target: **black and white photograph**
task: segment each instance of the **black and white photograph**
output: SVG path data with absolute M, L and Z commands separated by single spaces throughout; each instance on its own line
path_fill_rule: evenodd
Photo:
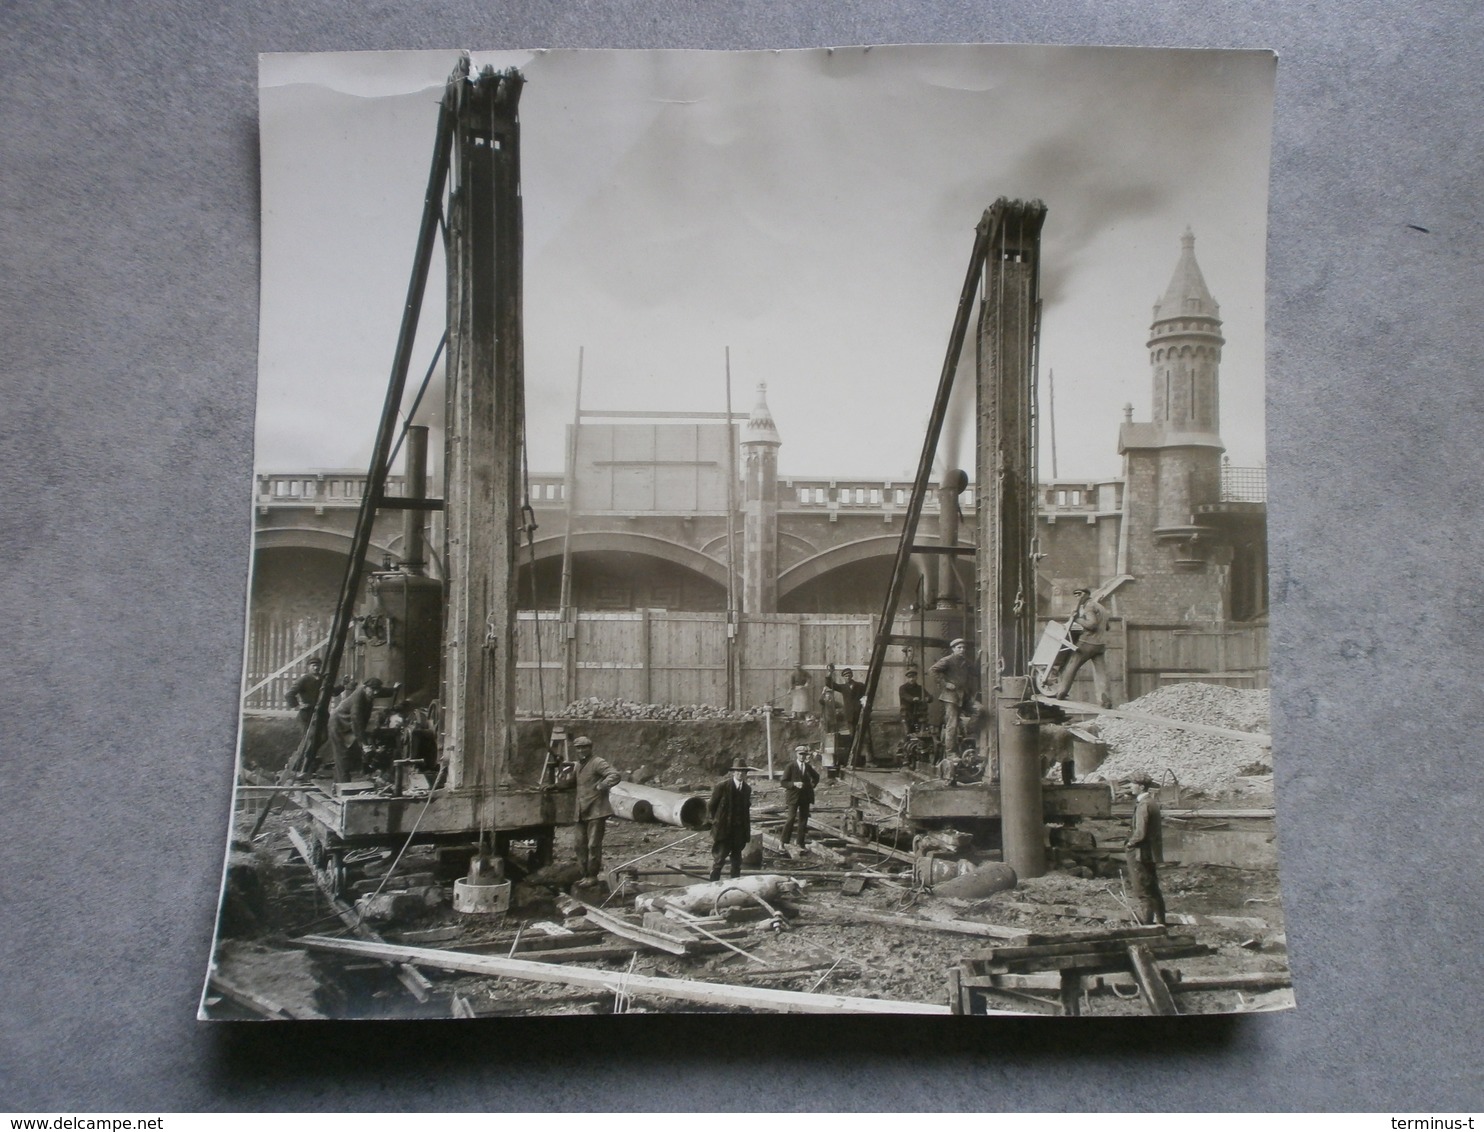
M 1259 1013 L 1295 1007 L 1281 900 L 1270 709 L 1264 301 L 1275 56 L 1269 51 L 954 45 L 772 51 L 468 50 L 260 56 L 261 266 L 257 408 L 240 727 L 220 905 L 200 1019 L 411 1019 L 673 1012 L 1118 1016 Z

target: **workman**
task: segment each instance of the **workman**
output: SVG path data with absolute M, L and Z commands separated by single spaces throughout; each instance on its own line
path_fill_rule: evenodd
M 288 706 L 296 711 L 298 722 L 307 731 L 312 721 L 314 705 L 317 701 L 322 684 L 322 661 L 317 657 L 311 657 L 308 662 L 309 671 L 300 677 L 293 685 L 287 695 Z
M 750 808 L 752 791 L 747 778 L 751 768 L 739 760 L 730 769 L 727 775 L 716 784 L 708 803 L 708 813 L 712 823 L 713 859 L 710 880 L 720 881 L 723 863 L 730 859 L 730 877 L 740 877 L 742 853 L 751 839 Z
M 820 776 L 819 771 L 812 765 L 809 747 L 802 745 L 794 747 L 793 758 L 783 772 L 781 782 L 785 796 L 786 815 L 781 835 L 784 844 L 788 844 L 797 823 L 798 847 L 805 848 L 809 817 Z
M 853 670 L 847 667 L 841 670 L 842 679 L 838 682 L 834 679 L 835 671 L 834 664 L 829 664 L 824 686 L 840 694 L 843 700 L 844 724 L 852 736 L 852 747 L 854 747 L 853 737 L 861 721 L 862 702 L 866 689 L 865 684 L 854 679 Z M 871 738 L 868 725 L 863 745 L 860 749 L 864 752 L 871 749 Z
M 926 725 L 929 708 L 929 700 L 925 689 L 918 681 L 919 674 L 917 668 L 907 668 L 903 682 L 898 689 L 899 710 L 904 728 L 909 735 Z
M 309 671 L 300 677 L 291 688 L 286 698 L 289 708 L 296 710 L 296 717 L 303 731 L 305 746 L 310 729 L 313 725 L 314 708 L 322 686 L 322 661 L 317 657 L 312 657 L 308 662 Z M 318 749 L 304 752 L 302 771 L 306 778 L 312 778 L 318 767 Z
M 1157 874 L 1157 864 L 1162 861 L 1162 816 L 1159 803 L 1154 794 L 1154 781 L 1146 774 L 1137 774 L 1128 781 L 1135 791 L 1135 808 L 1125 853 L 1130 897 L 1136 903 L 1139 923 L 1147 925 L 1166 923 L 1166 909 Z
M 341 783 L 351 781 L 362 771 L 368 743 L 369 726 L 375 699 L 382 689 L 382 681 L 376 677 L 370 677 L 347 693 L 331 714 L 328 736 L 335 768 L 335 781 Z
M 1092 598 L 1090 590 L 1083 586 L 1072 591 L 1079 601 L 1068 626 L 1075 635 L 1075 653 L 1065 662 L 1054 698 L 1065 698 L 1069 693 L 1078 672 L 1085 662 L 1091 665 L 1098 702 L 1104 709 L 1113 707 L 1108 689 L 1103 659 L 1106 648 L 1108 615 L 1105 607 Z
M 968 643 L 960 637 L 950 642 L 950 652 L 931 666 L 930 671 L 940 679 L 938 699 L 942 704 L 944 715 L 943 728 L 944 756 L 951 759 L 958 754 L 961 730 L 961 713 L 973 703 L 977 694 L 978 673 L 977 666 L 968 656 Z
M 606 760 L 594 753 L 592 740 L 587 736 L 577 736 L 571 744 L 577 767 L 575 778 L 576 794 L 576 854 L 583 880 L 597 880 L 602 872 L 602 850 L 607 819 L 613 812 L 609 799 L 610 790 L 621 781 L 620 776 Z

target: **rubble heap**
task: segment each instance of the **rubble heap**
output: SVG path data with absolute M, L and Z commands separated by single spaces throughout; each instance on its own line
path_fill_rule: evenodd
M 1117 783 L 1137 773 L 1146 773 L 1161 782 L 1170 771 L 1184 790 L 1216 797 L 1233 790 L 1240 775 L 1251 772 L 1257 763 L 1271 768 L 1271 751 L 1256 744 L 1236 739 L 1174 729 L 1130 719 L 1103 716 L 1097 728 L 1099 737 L 1110 746 L 1109 756 L 1093 777 Z M 1166 686 L 1122 706 L 1122 710 L 1241 731 L 1268 732 L 1271 726 L 1268 690 L 1245 690 L 1193 682 Z
M 722 708 L 704 704 L 682 705 L 641 703 L 625 699 L 601 699 L 594 696 L 572 701 L 557 714 L 560 719 L 624 719 L 674 721 L 697 720 L 719 720 L 744 721 L 761 720 L 766 710 L 761 706 L 738 710 Z

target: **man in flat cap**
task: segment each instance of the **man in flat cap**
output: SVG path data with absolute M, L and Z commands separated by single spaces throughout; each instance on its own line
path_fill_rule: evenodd
M 1154 782 L 1147 774 L 1138 773 L 1128 780 L 1135 794 L 1135 805 L 1130 834 L 1126 843 L 1126 865 L 1131 899 L 1137 903 L 1139 922 L 1143 924 L 1165 924 L 1166 909 L 1157 874 L 1157 865 L 1162 859 L 1162 815 L 1158 800 L 1154 794 Z
M 1056 698 L 1065 698 L 1069 693 L 1078 672 L 1084 663 L 1091 664 L 1096 694 L 1101 707 L 1112 708 L 1103 660 L 1106 649 L 1108 615 L 1104 606 L 1093 598 L 1088 588 L 1080 587 L 1072 591 L 1079 601 L 1068 627 L 1078 631 L 1074 653 L 1064 665 L 1056 693 Z
M 816 787 L 820 779 L 819 772 L 811 763 L 808 746 L 799 745 L 794 748 L 793 758 L 782 774 L 781 781 L 785 796 L 786 817 L 780 838 L 786 845 L 793 833 L 797 821 L 798 847 L 805 848 L 810 811 L 815 797 Z
M 331 715 L 328 734 L 335 770 L 335 782 L 340 783 L 349 782 L 366 769 L 365 765 L 374 701 L 381 693 L 382 681 L 376 677 L 370 677 L 354 688 L 341 699 Z
M 727 776 L 719 781 L 713 791 L 708 804 L 708 811 L 712 824 L 713 848 L 713 864 L 710 876 L 711 881 L 720 881 L 723 863 L 730 859 L 730 877 L 740 877 L 742 854 L 751 838 L 750 816 L 751 790 L 747 777 L 751 768 L 738 759 L 730 769 Z
M 919 730 L 926 724 L 929 707 L 928 695 L 918 679 L 918 670 L 914 668 L 907 668 L 903 682 L 898 689 L 899 710 L 904 728 L 908 735 Z
M 622 780 L 608 762 L 594 753 L 592 740 L 587 736 L 577 736 L 572 743 L 573 756 L 577 766 L 575 779 L 576 793 L 576 857 L 584 880 L 596 880 L 602 872 L 602 850 L 607 817 L 613 813 L 609 800 L 609 791 Z
M 943 733 L 945 758 L 953 758 L 959 753 L 961 713 L 972 704 L 977 693 L 978 671 L 976 663 L 969 658 L 967 641 L 959 637 L 951 642 L 949 654 L 934 663 L 929 670 L 940 679 L 939 700 L 942 704 L 944 714 Z

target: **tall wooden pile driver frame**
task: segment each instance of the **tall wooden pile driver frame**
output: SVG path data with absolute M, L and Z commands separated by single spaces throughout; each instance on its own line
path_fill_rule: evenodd
M 306 742 L 324 742 L 332 688 L 343 657 L 376 512 L 387 507 L 445 510 L 445 589 L 440 753 L 446 766 L 442 782 L 427 799 L 358 795 L 335 797 L 306 790 L 299 800 L 320 825 L 342 842 L 367 841 L 402 835 L 533 835 L 548 854 L 553 825 L 572 822 L 572 797 L 513 781 L 516 553 L 520 530 L 524 417 L 522 315 L 522 229 L 518 104 L 524 80 L 518 70 L 473 72 L 465 54 L 450 77 L 442 100 L 414 262 L 391 373 L 324 663 L 324 676 Z M 435 240 L 442 228 L 445 237 L 448 282 L 445 480 L 444 499 L 417 501 L 386 497 L 385 486 Z
M 1036 373 L 1038 364 L 1040 235 L 1046 213 L 1044 203 L 999 199 L 983 214 L 978 226 L 924 440 L 868 668 L 862 718 L 869 720 L 889 646 L 912 644 L 916 639 L 892 633 L 912 554 L 968 554 L 969 548 L 916 544 L 917 530 L 958 366 L 978 295 L 976 387 L 976 504 L 978 518 L 976 619 L 968 635 L 977 638 L 982 689 L 1021 691 L 1006 679 L 1025 675 L 1032 654 L 1036 621 Z M 1000 742 L 997 728 L 985 728 L 981 749 L 993 774 L 999 770 Z M 866 735 L 864 726 L 854 736 L 851 761 L 859 761 Z

